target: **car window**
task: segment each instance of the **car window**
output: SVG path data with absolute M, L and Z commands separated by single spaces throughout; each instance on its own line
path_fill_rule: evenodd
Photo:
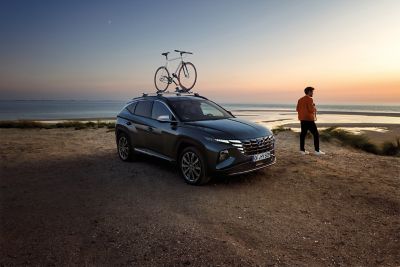
M 172 115 L 168 108 L 163 103 L 156 101 L 155 101 L 153 105 L 152 113 L 152 117 L 153 119 L 157 119 L 159 116 L 164 115 L 168 115 L 171 120 L 173 116 Z
M 221 107 L 210 101 L 206 100 L 181 99 L 180 99 L 178 100 L 171 100 L 170 105 L 179 118 L 183 121 L 188 121 L 211 120 L 215 120 L 219 119 L 232 118 L 232 115 L 231 115 Z
M 141 116 L 147 117 L 151 117 L 151 116 L 153 101 L 138 101 L 135 110 L 135 114 Z
M 221 111 L 212 106 L 207 103 L 204 102 L 200 104 L 200 108 L 202 112 L 203 115 L 210 117 L 223 117 L 224 115 Z
M 132 103 L 126 107 L 130 113 L 134 114 L 135 113 L 135 109 L 137 102 L 134 102 Z

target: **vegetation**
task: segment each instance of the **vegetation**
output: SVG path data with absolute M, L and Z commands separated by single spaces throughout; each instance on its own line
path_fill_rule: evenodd
M 288 131 L 292 131 L 292 129 L 290 128 L 285 128 L 285 127 L 281 125 L 277 127 L 272 129 L 273 134 L 279 134 L 277 133 Z
M 23 129 L 28 128 L 41 128 L 45 129 L 62 128 L 74 128 L 77 130 L 89 128 L 103 128 L 114 129 L 115 127 L 115 122 L 95 121 L 97 122 L 90 121 L 86 122 L 76 121 L 67 121 L 55 123 L 48 122 L 48 123 L 26 120 L 19 120 L 17 121 L 0 121 L 0 128 L 19 128 Z
M 381 155 L 400 156 L 400 138 L 395 143 L 391 142 L 386 142 L 380 147 L 373 143 L 363 134 L 355 134 L 345 130 L 334 127 L 330 127 L 320 132 L 320 136 L 321 140 L 327 141 L 331 141 L 333 139 L 339 140 L 341 142 L 345 145 L 353 147 L 357 149 L 360 149 L 370 153 Z

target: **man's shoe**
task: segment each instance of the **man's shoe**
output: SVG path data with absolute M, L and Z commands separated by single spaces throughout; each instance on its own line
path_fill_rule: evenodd
M 309 153 L 310 152 L 306 150 L 304 151 L 301 150 L 300 153 L 303 155 L 308 155 Z
M 314 154 L 317 155 L 325 155 L 326 153 L 319 150 L 320 151 L 315 151 Z

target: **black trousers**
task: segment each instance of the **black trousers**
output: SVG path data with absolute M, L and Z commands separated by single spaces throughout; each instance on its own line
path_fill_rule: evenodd
M 300 144 L 300 149 L 301 151 L 305 151 L 305 139 L 306 135 L 309 130 L 312 134 L 314 139 L 314 145 L 315 151 L 319 151 L 319 133 L 316 125 L 314 121 L 301 121 L 301 125 Z

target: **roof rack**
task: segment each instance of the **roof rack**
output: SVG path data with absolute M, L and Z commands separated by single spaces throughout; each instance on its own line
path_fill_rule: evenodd
M 184 95 L 198 97 L 206 99 L 206 98 L 202 96 L 198 93 L 192 92 L 174 92 L 166 91 L 166 92 L 148 93 L 143 93 L 142 97 L 153 96 L 173 95 L 180 96 Z

